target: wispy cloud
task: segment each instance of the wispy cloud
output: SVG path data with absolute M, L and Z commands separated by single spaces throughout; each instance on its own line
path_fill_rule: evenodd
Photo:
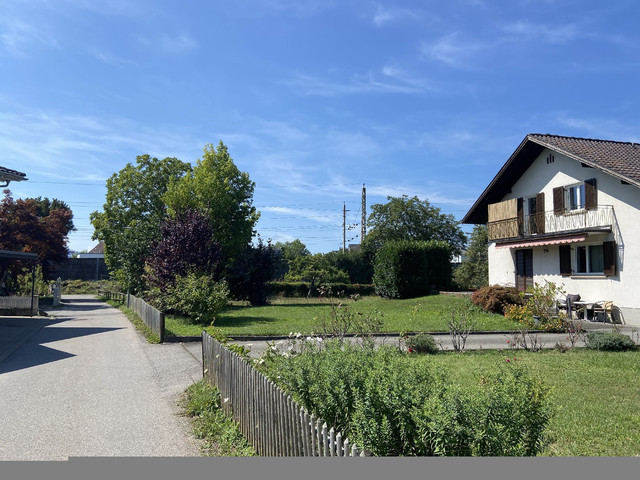
M 619 141 L 640 142 L 640 138 L 637 125 L 622 124 L 616 119 L 608 118 L 582 117 L 578 117 L 564 113 L 558 113 L 555 118 L 557 123 L 563 127 L 568 128 L 575 133 L 568 133 L 580 136 L 588 135 L 594 138 L 607 139 Z
M 97 175 L 106 178 L 116 169 L 113 159 L 117 159 L 118 165 L 135 160 L 135 155 L 146 153 L 157 156 L 180 156 L 186 146 L 194 141 L 187 135 L 183 136 L 174 131 L 161 131 L 141 125 L 124 118 L 100 119 L 88 116 L 38 112 L 21 114 L 11 113 L 0 113 L 0 130 L 4 132 L 0 139 L 0 149 L 3 153 L 3 162 L 26 166 L 27 171 L 37 170 L 40 175 L 52 178 L 84 178 L 88 175 Z M 79 169 L 78 165 L 91 165 L 90 169 Z M 191 159 L 192 154 L 185 158 Z
M 476 69 L 482 63 L 482 59 L 488 54 L 497 52 L 502 48 L 512 45 L 533 45 L 548 44 L 555 45 L 568 43 L 584 37 L 594 35 L 585 33 L 585 28 L 575 23 L 558 24 L 546 23 L 536 23 L 526 20 L 519 20 L 505 25 L 499 30 L 497 36 L 493 30 L 490 34 L 480 32 L 473 36 L 468 33 L 463 34 L 459 31 L 455 31 L 430 41 L 423 41 L 419 48 L 422 59 L 435 61 L 460 70 Z
M 583 30 L 575 24 L 564 24 L 560 25 L 535 23 L 527 20 L 521 20 L 504 26 L 504 31 L 507 35 L 501 40 L 503 43 L 510 42 L 528 42 L 532 41 L 545 43 L 558 44 L 562 44 L 576 39 L 584 35 Z
M 303 219 L 312 220 L 316 222 L 336 224 L 336 220 L 339 220 L 340 212 L 336 212 L 330 213 L 325 210 L 308 209 L 304 208 L 298 208 L 279 206 L 266 206 L 259 209 L 264 213 L 270 213 L 279 215 L 288 219 Z
M 198 47 L 198 42 L 191 36 L 187 34 L 182 34 L 177 36 L 163 36 L 160 41 L 160 45 L 164 51 L 173 54 L 177 53 L 181 53 L 192 50 Z
M 58 42 L 42 27 L 38 27 L 30 23 L 17 19 L 6 18 L 0 21 L 0 49 L 11 56 L 22 57 L 26 56 L 29 49 L 35 44 L 52 48 L 58 48 Z
M 386 7 L 378 3 L 376 6 L 376 10 L 372 20 L 376 26 L 382 26 L 386 24 L 407 20 L 413 20 L 421 18 L 421 11 L 394 6 Z
M 415 94 L 433 91 L 434 87 L 427 80 L 417 77 L 411 77 L 407 72 L 395 67 L 385 66 L 378 74 L 370 73 L 363 75 L 353 75 L 344 81 L 328 80 L 318 77 L 300 73 L 296 74 L 294 78 L 283 83 L 303 95 L 312 95 L 334 97 L 345 95 L 364 94 Z
M 488 46 L 482 42 L 473 42 L 464 40 L 459 32 L 454 32 L 440 38 L 433 42 L 422 42 L 420 46 L 420 51 L 422 59 L 433 60 L 443 63 L 451 67 L 459 69 L 466 69 L 472 66 L 472 60 L 475 54 Z
M 198 41 L 188 34 L 185 33 L 173 36 L 168 35 L 164 35 L 156 38 L 143 35 L 137 36 L 137 41 L 144 46 L 155 50 L 158 49 L 165 53 L 172 54 L 179 54 L 196 49 L 199 45 Z
M 137 65 L 137 62 L 132 60 L 114 55 L 108 52 L 104 51 L 95 48 L 90 50 L 90 54 L 100 61 L 108 65 L 120 68 L 128 67 Z
M 261 7 L 265 7 L 280 12 L 286 11 L 301 16 L 307 16 L 312 15 L 331 8 L 341 3 L 328 0 L 306 0 L 302 1 L 298 0 L 262 0 L 258 3 Z

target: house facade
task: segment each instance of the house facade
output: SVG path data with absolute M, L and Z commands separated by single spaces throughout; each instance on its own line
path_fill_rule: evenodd
M 578 294 L 586 301 L 612 300 L 621 319 L 631 325 L 640 325 L 640 145 L 632 143 L 538 134 L 529 134 L 525 138 L 462 220 L 464 224 L 487 224 L 489 237 L 489 283 L 514 286 L 521 290 L 545 280 L 561 285 L 567 293 Z

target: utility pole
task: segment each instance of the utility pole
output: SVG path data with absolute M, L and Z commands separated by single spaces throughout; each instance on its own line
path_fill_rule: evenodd
M 361 209 L 362 213 L 361 226 L 360 245 L 363 245 L 366 233 L 366 189 L 365 184 L 363 184 L 362 193 L 362 205 Z
M 346 211 L 347 213 L 346 206 L 346 202 L 343 202 L 343 241 L 342 252 L 344 255 L 346 248 Z

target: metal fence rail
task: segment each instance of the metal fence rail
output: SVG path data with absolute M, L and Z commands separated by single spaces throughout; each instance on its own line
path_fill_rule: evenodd
M 242 432 L 260 456 L 324 456 L 347 457 L 370 456 L 369 452 L 359 448 L 337 433 L 321 419 L 309 414 L 270 380 L 256 370 L 244 359 L 221 344 L 210 335 L 203 331 L 202 336 L 203 362 L 203 376 L 206 381 L 218 387 L 221 397 L 222 409 L 238 423 Z

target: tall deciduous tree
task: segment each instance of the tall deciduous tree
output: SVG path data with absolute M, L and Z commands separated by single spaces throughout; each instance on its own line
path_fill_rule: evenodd
M 239 171 L 225 146 L 221 140 L 217 148 L 210 144 L 205 147 L 203 157 L 197 161 L 196 166 L 182 178 L 172 183 L 164 197 L 171 214 L 175 214 L 188 210 L 204 211 L 209 216 L 214 232 L 215 240 L 221 244 L 222 250 L 230 265 L 235 261 L 250 243 L 254 233 L 254 226 L 260 215 L 252 204 L 255 185 L 250 179 L 248 173 Z
M 39 208 L 41 199 L 22 199 L 14 200 L 10 190 L 4 190 L 5 195 L 0 204 L 0 249 L 37 253 L 45 274 L 49 262 L 63 262 L 68 256 L 68 235 L 73 228 L 73 214 L 69 208 L 55 208 L 42 212 Z
M 136 165 L 130 163 L 117 173 L 113 174 L 107 181 L 106 201 L 102 212 L 94 211 L 90 217 L 95 231 L 92 239 L 105 241 L 105 260 L 115 278 L 125 287 L 137 293 L 144 289 L 143 276 L 145 260 L 149 255 L 152 243 L 160 238 L 160 225 L 167 217 L 167 211 L 163 198 L 170 183 L 176 181 L 190 171 L 190 165 L 175 158 L 168 157 L 162 160 L 145 155 L 137 156 Z
M 440 209 L 431 205 L 428 200 L 422 201 L 416 196 L 410 198 L 405 195 L 401 197 L 387 197 L 388 201 L 386 204 L 374 204 L 371 208 L 372 212 L 368 219 L 369 232 L 365 240 L 365 248 L 376 250 L 389 241 L 415 240 L 422 241 L 436 240 L 443 241 L 450 245 L 453 255 L 459 255 L 464 247 L 466 238 L 453 215 L 442 213 Z

